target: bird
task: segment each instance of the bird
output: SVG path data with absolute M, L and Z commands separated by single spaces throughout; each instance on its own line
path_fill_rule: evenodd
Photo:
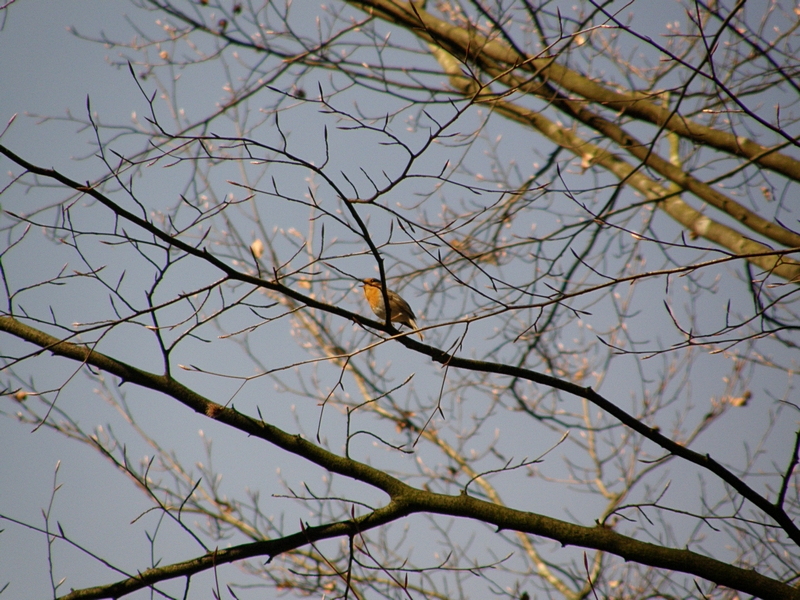
M 395 292 L 388 290 L 387 291 L 391 313 L 391 321 L 397 323 L 404 324 L 416 331 L 422 341 L 424 336 L 418 329 L 413 311 L 407 302 Z M 364 290 L 364 295 L 372 310 L 380 319 L 385 320 L 386 314 L 381 282 L 380 280 L 373 278 L 362 279 L 362 286 Z

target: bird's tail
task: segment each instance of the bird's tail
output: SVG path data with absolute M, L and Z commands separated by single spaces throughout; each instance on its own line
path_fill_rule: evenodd
M 421 341 L 425 341 L 422 333 L 419 329 L 414 319 L 409 319 L 409 323 L 408 324 L 416 331 L 419 336 Z

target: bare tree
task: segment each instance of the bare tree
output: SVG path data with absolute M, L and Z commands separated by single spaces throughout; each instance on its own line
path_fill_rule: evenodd
M 77 588 L 50 563 L 54 598 L 115 598 L 144 589 L 162 597 L 184 597 L 197 573 L 213 572 L 218 597 L 245 597 L 251 585 L 302 598 L 741 598 L 800 598 L 798 418 L 792 378 L 797 370 L 800 188 L 800 12 L 792 3 L 692 2 L 486 2 L 338 1 L 321 6 L 205 0 L 134 0 L 142 25 L 129 42 L 74 34 L 112 47 L 141 94 L 124 98 L 136 113 L 130 124 L 106 124 L 91 110 L 70 119 L 93 135 L 92 155 L 66 173 L 0 145 L 11 179 L 3 187 L 3 314 L 5 417 L 55 431 L 97 450 L 147 498 L 150 508 L 113 542 L 147 529 L 152 563 L 114 565 L 97 539 L 91 545 L 47 521 L 47 544 L 70 546 L 107 566 L 112 582 Z M 410 302 L 421 334 L 372 315 L 359 286 L 371 276 Z M 160 434 L 158 412 L 140 407 L 128 394 L 207 423 L 202 458 L 180 437 Z M 230 440 L 248 455 L 246 489 L 225 487 L 212 459 L 212 437 Z M 125 427 L 84 428 L 71 411 L 76 402 L 110 404 Z M 15 271 L 42 242 L 68 266 L 23 277 Z M 164 536 L 183 538 L 195 551 L 175 561 L 160 554 Z M 91 379 L 98 397 L 69 401 L 76 379 Z M 53 386 L 43 373 L 66 364 L 72 369 Z M 148 449 L 148 460 L 131 459 L 132 446 Z M 234 562 L 248 577 L 223 569 Z

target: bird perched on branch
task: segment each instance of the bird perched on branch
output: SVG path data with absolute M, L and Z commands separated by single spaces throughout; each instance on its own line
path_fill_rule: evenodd
M 407 302 L 396 293 L 388 289 L 387 292 L 391 314 L 391 322 L 403 324 L 415 330 L 418 329 L 415 319 L 415 315 Z M 362 281 L 362 286 L 364 290 L 365 297 L 374 313 L 382 320 L 386 320 L 386 314 L 381 282 L 380 280 L 373 278 L 369 278 Z M 422 341 L 424 336 L 420 331 L 416 331 Z

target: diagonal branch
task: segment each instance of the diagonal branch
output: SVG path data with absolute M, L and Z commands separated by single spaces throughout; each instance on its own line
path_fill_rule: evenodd
M 790 281 L 800 281 L 800 263 L 781 256 L 768 255 L 772 248 L 744 236 L 734 229 L 711 219 L 685 202 L 673 192 L 649 177 L 615 154 L 583 139 L 572 130 L 558 125 L 539 112 L 519 106 L 484 90 L 473 80 L 464 75 L 457 60 L 441 48 L 431 45 L 432 51 L 450 78 L 450 82 L 454 89 L 477 102 L 487 104 L 507 118 L 534 128 L 565 149 L 607 170 L 651 200 L 675 220 L 692 232 L 739 255 L 758 253 L 762 255 L 746 259 L 764 270 Z M 791 248 L 800 247 L 800 236 L 758 216 L 660 157 L 612 123 L 590 117 L 590 112 L 577 106 L 577 111 L 638 158 L 679 185 L 726 212 L 750 228 L 761 234 L 786 244 Z
M 4 315 L 0 320 L 0 330 L 32 343 L 54 354 L 99 368 L 128 382 L 165 394 L 201 414 L 265 441 L 340 475 L 344 475 L 382 490 L 392 498 L 388 505 L 364 516 L 341 522 L 314 527 L 305 527 L 299 532 L 278 540 L 256 542 L 224 550 L 215 550 L 193 560 L 149 570 L 139 575 L 110 585 L 75 591 L 64 597 L 70 600 L 117 597 L 168 579 L 182 577 L 213 568 L 217 565 L 256 556 L 272 557 L 316 540 L 356 534 L 360 531 L 384 525 L 415 513 L 431 513 L 474 520 L 494 525 L 500 530 L 519 531 L 552 539 L 564 545 L 571 545 L 603 551 L 650 566 L 693 574 L 720 585 L 758 596 L 800 600 L 800 590 L 750 570 L 741 568 L 686 550 L 674 549 L 639 541 L 602 526 L 584 527 L 535 513 L 512 509 L 472 497 L 463 492 L 457 497 L 414 488 L 376 468 L 332 453 L 302 438 L 209 400 L 170 377 L 147 372 L 81 345 L 63 341 Z M 582 395 L 608 410 L 627 425 L 625 414 L 588 388 L 573 387 Z M 491 372 L 512 371 L 516 373 L 528 370 L 485 363 L 485 370 Z M 529 371 L 530 380 L 552 384 L 559 380 Z M 474 368 L 482 366 L 480 362 L 449 357 L 450 366 L 458 366 L 463 362 Z M 655 435 L 679 449 L 678 445 L 650 430 Z M 709 467 L 713 472 L 715 463 L 707 457 Z M 565 382 L 560 382 L 559 388 L 564 390 Z
M 555 62 L 555 57 L 537 58 L 523 55 L 495 39 L 489 40 L 473 29 L 455 26 L 437 18 L 414 5 L 388 0 L 373 0 L 369 2 L 352 2 L 363 10 L 404 27 L 439 48 L 437 59 L 441 64 L 443 51 L 463 61 L 473 63 L 490 77 L 511 89 L 541 97 L 560 110 L 606 136 L 646 165 L 759 234 L 790 248 L 800 247 L 800 235 L 761 216 L 655 154 L 649 146 L 641 143 L 617 124 L 585 108 L 586 101 L 622 112 L 629 116 L 647 121 L 687 138 L 696 144 L 711 147 L 747 159 L 760 166 L 772 169 L 800 182 L 800 162 L 739 136 L 697 124 L 670 109 L 653 104 L 641 94 L 623 94 L 612 91 Z M 661 206 L 674 218 L 686 226 L 688 222 L 702 224 L 702 230 L 710 229 L 708 219 L 678 199 L 670 198 Z M 742 247 L 751 247 L 750 241 L 740 234 L 730 236 L 731 228 L 715 228 L 713 239 L 704 232 L 699 234 L 738 253 L 748 252 Z M 532 72 L 543 84 L 512 74 L 517 69 Z M 586 99 L 574 100 L 557 91 L 555 85 Z M 799 273 L 790 269 L 781 269 L 785 278 L 793 282 Z M 446 72 L 452 77 L 461 75 L 460 69 L 446 68 Z M 772 272 L 772 267 L 757 263 L 762 268 Z M 581 141 L 583 149 L 593 147 Z M 611 154 L 598 148 L 595 153 Z
M 651 101 L 651 96 L 637 92 L 623 93 L 608 88 L 573 70 L 559 64 L 551 57 L 540 58 L 523 56 L 497 39 L 490 40 L 475 30 L 446 22 L 425 11 L 419 4 L 397 0 L 345 0 L 350 4 L 369 14 L 398 25 L 429 42 L 437 43 L 454 55 L 466 61 L 482 62 L 488 59 L 499 65 L 522 68 L 591 102 L 667 129 L 693 142 L 709 146 L 732 155 L 746 158 L 763 167 L 800 182 L 800 161 L 776 150 L 784 145 L 772 148 L 764 146 L 746 138 L 700 124 Z

